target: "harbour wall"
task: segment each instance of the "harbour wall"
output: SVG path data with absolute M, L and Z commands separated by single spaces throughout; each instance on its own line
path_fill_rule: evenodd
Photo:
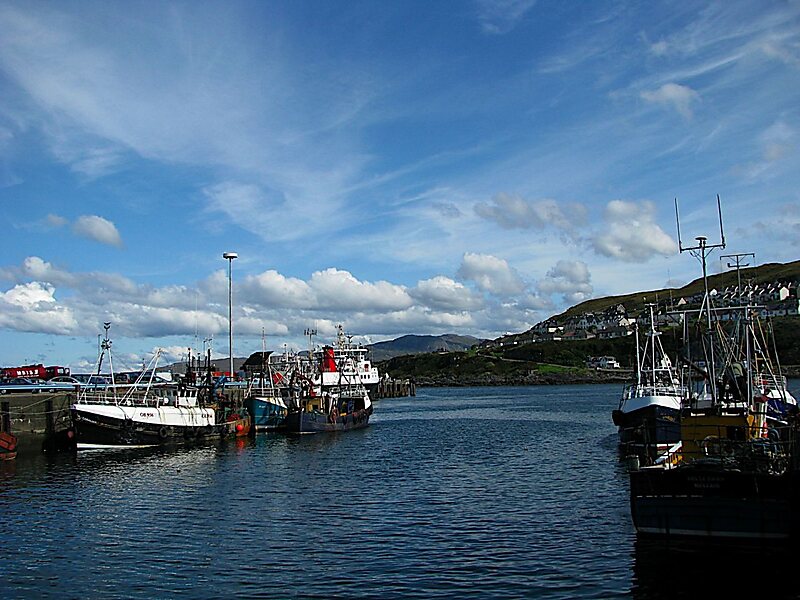
M 3 431 L 8 431 L 17 436 L 19 447 L 32 448 L 37 447 L 41 450 L 48 449 L 48 445 L 59 433 L 67 431 L 71 426 L 69 408 L 77 399 L 75 392 L 63 392 L 51 393 L 17 393 L 0 395 L 0 424 Z

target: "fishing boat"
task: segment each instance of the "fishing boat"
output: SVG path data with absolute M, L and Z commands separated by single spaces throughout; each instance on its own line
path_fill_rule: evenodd
M 358 383 L 363 386 L 372 398 L 376 398 L 380 379 L 378 370 L 369 358 L 369 349 L 363 346 L 353 342 L 353 336 L 345 333 L 343 327 L 340 323 L 337 327 L 336 341 L 331 345 L 325 345 L 319 350 L 311 350 L 311 364 L 315 366 L 322 364 L 322 368 L 313 368 L 309 375 L 313 381 L 314 385 L 327 389 L 341 386 L 342 378 Z
M 150 446 L 192 442 L 229 436 L 246 435 L 250 429 L 250 418 L 231 403 L 211 381 L 202 386 L 176 385 L 153 385 L 160 350 L 155 353 L 149 367 L 143 370 L 132 385 L 120 390 L 113 384 L 99 389 L 82 389 L 77 400 L 70 408 L 73 436 L 77 449 L 91 449 Z M 108 337 L 108 323 L 97 365 L 98 374 L 104 358 L 108 357 L 113 382 L 113 361 L 111 355 L 111 341 Z
M 764 371 L 778 374 L 777 363 L 764 353 L 758 361 L 749 351 L 758 346 L 754 334 L 755 310 L 745 305 L 738 323 L 742 325 L 736 349 L 730 345 L 731 336 L 722 330 L 722 320 L 716 317 L 708 293 L 706 259 L 712 248 L 724 247 L 724 234 L 721 244 L 708 245 L 705 237 L 697 237 L 698 245 L 684 250 L 692 251 L 702 262 L 705 287 L 704 318 L 696 320 L 703 354 L 702 361 L 690 361 L 700 388 L 691 392 L 689 401 L 680 414 L 681 439 L 650 464 L 639 465 L 634 457 L 630 464 L 630 503 L 633 523 L 638 534 L 668 538 L 732 539 L 767 542 L 796 539 L 800 533 L 800 422 L 796 410 L 787 409 L 780 417 L 769 415 L 770 398 L 761 379 Z M 745 347 L 745 357 L 740 356 L 739 347 Z
M 299 369 L 292 372 L 289 385 L 288 411 L 285 420 L 286 432 L 299 434 L 344 431 L 367 427 L 373 408 L 369 394 L 358 373 L 351 363 L 356 358 L 346 355 L 340 356 L 337 363 L 332 353 L 324 353 L 317 364 L 318 376 L 310 376 Z M 321 385 L 325 373 L 335 373 L 337 377 L 329 379 L 327 385 Z
M 680 415 L 682 404 L 687 395 L 687 388 L 681 384 L 678 371 L 674 368 L 660 341 L 660 332 L 656 330 L 654 305 L 649 304 L 649 329 L 646 334 L 644 346 L 640 348 L 638 326 L 636 330 L 636 364 L 635 379 L 625 386 L 618 408 L 612 412 L 613 423 L 618 426 L 619 444 L 625 454 L 637 454 L 649 449 L 664 451 L 680 439 Z
M 244 405 L 252 420 L 252 425 L 255 432 L 264 431 L 273 431 L 281 429 L 285 426 L 285 421 L 287 410 L 283 387 L 278 384 L 284 379 L 282 373 L 274 372 L 270 363 L 270 357 L 271 353 L 264 350 L 259 355 L 260 367 L 259 371 L 250 379 Z
M 364 386 L 349 386 L 343 388 L 333 389 L 320 394 L 314 392 L 313 388 L 293 398 L 285 419 L 285 429 L 288 433 L 303 434 L 345 431 L 367 427 L 373 410 L 372 403 Z

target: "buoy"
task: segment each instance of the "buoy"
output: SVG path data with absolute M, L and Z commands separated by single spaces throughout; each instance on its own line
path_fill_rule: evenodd
M 236 431 L 239 432 L 243 431 L 244 428 L 242 424 L 240 423 L 239 422 L 236 426 Z

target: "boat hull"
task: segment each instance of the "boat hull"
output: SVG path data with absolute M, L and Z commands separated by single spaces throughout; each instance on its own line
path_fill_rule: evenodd
M 631 513 L 634 525 L 639 534 L 658 537 L 735 539 L 748 540 L 784 540 L 797 537 L 799 500 L 798 491 L 798 473 L 790 472 L 780 475 L 696 466 L 670 469 L 646 468 L 630 472 Z
M 334 432 L 345 431 L 367 427 L 372 411 L 371 407 L 348 414 L 339 415 L 335 420 L 328 415 L 320 412 L 290 411 L 287 415 L 285 421 L 285 428 L 287 432 L 300 434 Z
M 254 396 L 247 398 L 244 402 L 245 408 L 250 415 L 252 420 L 252 425 L 255 431 L 263 431 L 278 430 L 284 428 L 287 413 L 287 409 L 282 400 Z
M 78 449 L 148 446 L 166 445 L 196 441 L 224 435 L 228 431 L 214 423 L 214 410 L 198 407 L 147 407 L 81 404 L 71 406 L 71 414 L 75 441 Z
M 613 423 L 618 426 L 619 446 L 633 451 L 640 450 L 648 447 L 667 448 L 681 439 L 680 408 L 652 402 L 628 413 L 617 409 L 612 414 Z
M 17 454 L 17 438 L 13 434 L 5 432 L 0 432 L 0 461 L 12 460 L 16 458 Z

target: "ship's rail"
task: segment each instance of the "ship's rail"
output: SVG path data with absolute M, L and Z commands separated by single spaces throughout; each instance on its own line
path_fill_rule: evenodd
M 685 436 L 682 441 L 659 454 L 651 464 L 672 468 L 679 465 L 716 465 L 720 467 L 737 469 L 746 472 L 751 472 L 781 474 L 788 469 L 800 468 L 799 453 L 800 448 L 797 429 L 789 425 L 779 425 L 756 431 L 751 427 L 742 427 L 720 426 L 716 428 L 703 427 L 702 438 L 696 439 Z
M 662 385 L 639 384 L 633 383 L 625 386 L 623 390 L 623 399 L 627 399 L 640 397 L 657 396 L 684 398 L 688 396 L 688 392 L 687 388 L 670 384 Z

